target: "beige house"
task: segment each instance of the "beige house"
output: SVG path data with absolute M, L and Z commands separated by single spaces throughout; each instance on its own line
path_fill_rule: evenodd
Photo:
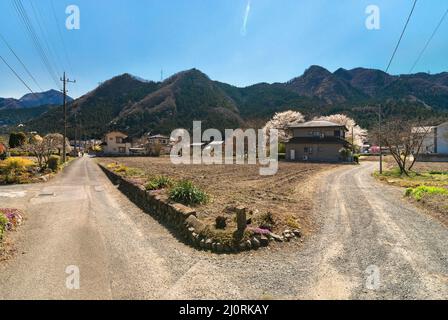
M 345 126 L 327 121 L 312 121 L 293 126 L 291 128 L 293 136 L 286 144 L 286 159 L 290 161 L 305 161 L 328 162 L 338 162 L 346 159 L 341 159 L 340 150 L 344 148 L 351 148 L 350 144 L 345 139 L 347 129 Z
M 130 155 L 130 150 L 132 146 L 130 138 L 125 134 L 121 132 L 117 131 L 113 131 L 106 134 L 104 137 L 102 145 L 104 155 Z
M 146 143 L 145 148 L 146 149 L 148 154 L 152 155 L 165 154 L 165 155 L 170 153 L 171 149 L 170 137 L 158 134 L 158 135 L 149 136 Z

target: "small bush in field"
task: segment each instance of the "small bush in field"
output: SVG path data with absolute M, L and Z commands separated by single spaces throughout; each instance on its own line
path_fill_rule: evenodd
M 148 181 L 148 182 L 145 186 L 146 190 L 158 190 L 171 187 L 173 185 L 173 181 L 169 178 L 164 176 L 157 176 Z
M 3 214 L 4 213 L 0 212 L 0 240 L 4 239 L 3 238 L 4 231 L 6 230 L 6 227 L 9 221 L 8 220 Z
M 273 214 L 269 211 L 268 212 L 261 214 L 260 221 L 261 219 L 260 227 L 266 229 L 272 230 L 272 229 L 275 224 L 275 222 Z
M 227 221 L 226 223 L 227 218 L 223 216 L 217 216 L 215 220 L 215 225 L 216 229 L 225 229 L 227 225 Z
M 116 163 L 111 163 L 106 166 L 107 168 L 112 170 L 113 169 L 114 169 L 119 165 Z
M 0 162 L 0 183 L 12 184 L 19 183 L 24 183 L 28 182 L 28 178 L 29 174 L 28 171 L 36 164 L 30 160 L 25 158 L 15 157 L 11 157 Z
M 114 171 L 117 173 L 126 173 L 126 172 L 129 168 L 126 166 L 121 164 L 119 165 L 114 167 L 113 170 Z
M 48 160 L 47 167 L 53 171 L 53 172 L 57 172 L 59 168 L 60 161 L 60 157 L 58 156 L 52 155 Z
M 170 190 L 169 195 L 170 199 L 177 202 L 182 203 L 186 205 L 195 205 L 204 204 L 208 202 L 209 196 L 203 191 L 197 187 L 190 181 L 181 181 Z

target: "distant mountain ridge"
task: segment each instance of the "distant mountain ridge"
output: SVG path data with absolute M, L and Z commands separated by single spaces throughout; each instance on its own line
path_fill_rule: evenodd
M 73 126 L 75 122 L 84 136 L 100 138 L 108 130 L 122 130 L 133 136 L 138 136 L 148 131 L 167 134 L 176 128 L 191 128 L 192 120 L 203 120 L 203 128 L 213 128 L 220 129 L 242 127 L 259 127 L 276 112 L 287 110 L 299 110 L 309 118 L 314 116 L 335 113 L 344 113 L 355 118 L 362 126 L 369 127 L 377 120 L 377 105 L 382 103 L 384 116 L 398 115 L 410 118 L 418 117 L 448 119 L 448 72 L 433 75 L 422 73 L 410 75 L 393 76 L 376 69 L 357 68 L 349 70 L 340 68 L 333 73 L 320 66 L 311 66 L 302 75 L 284 83 L 262 83 L 242 88 L 211 80 L 207 75 L 196 69 L 180 72 L 161 82 L 147 81 L 129 74 L 124 74 L 108 80 L 92 91 L 72 102 L 69 107 L 69 121 Z M 51 132 L 60 131 L 62 127 L 62 108 L 55 108 L 26 123 L 31 129 L 41 132 Z
M 0 110 L 10 109 L 14 109 L 31 108 L 44 106 L 49 105 L 61 105 L 63 102 L 63 94 L 60 92 L 52 89 L 44 92 L 37 93 L 31 94 L 33 93 L 26 94 L 19 99 L 7 98 L 0 98 Z M 69 103 L 73 101 L 72 97 L 67 96 L 67 102 Z

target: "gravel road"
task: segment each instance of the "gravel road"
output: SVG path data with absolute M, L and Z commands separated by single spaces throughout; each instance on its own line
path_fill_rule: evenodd
M 239 255 L 218 255 L 197 251 L 179 242 L 163 227 L 127 200 L 107 179 L 92 159 L 84 158 L 75 161 L 58 177 L 46 184 L 0 187 L 1 207 L 16 207 L 26 210 L 27 222 L 12 236 L 18 250 L 17 256 L 0 264 L 0 299 L 183 299 L 235 299 L 239 298 L 258 299 L 280 298 L 289 299 L 322 299 L 326 298 L 347 299 L 406 299 L 425 298 L 448 299 L 448 230 L 435 220 L 404 201 L 399 190 L 376 183 L 370 176 L 374 164 L 345 167 L 330 171 L 322 179 L 314 215 L 321 225 L 320 230 L 302 245 L 287 244 Z M 80 289 L 71 290 L 66 287 L 66 268 L 73 265 L 80 269 Z

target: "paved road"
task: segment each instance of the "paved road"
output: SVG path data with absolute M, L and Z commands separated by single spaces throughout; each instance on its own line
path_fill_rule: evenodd
M 108 299 L 213 298 L 227 299 L 238 298 L 279 298 L 292 299 L 315 298 L 392 298 L 448 298 L 448 230 L 436 221 L 404 202 L 396 189 L 378 185 L 368 176 L 373 168 L 371 164 L 338 169 L 326 175 L 322 182 L 316 216 L 321 223 L 321 230 L 301 247 L 294 245 L 278 246 L 242 255 L 215 255 L 205 252 L 199 252 L 179 242 L 154 220 L 130 203 L 109 181 L 90 158 L 84 158 L 75 161 L 63 174 L 46 184 L 23 186 L 0 187 L 0 202 L 5 206 L 26 209 L 28 219 L 15 236 L 18 250 L 17 256 L 0 266 L 0 299 L 11 298 Z M 66 288 L 66 267 L 76 265 L 80 271 L 80 290 L 71 290 Z M 371 276 L 377 270 L 379 277 Z

